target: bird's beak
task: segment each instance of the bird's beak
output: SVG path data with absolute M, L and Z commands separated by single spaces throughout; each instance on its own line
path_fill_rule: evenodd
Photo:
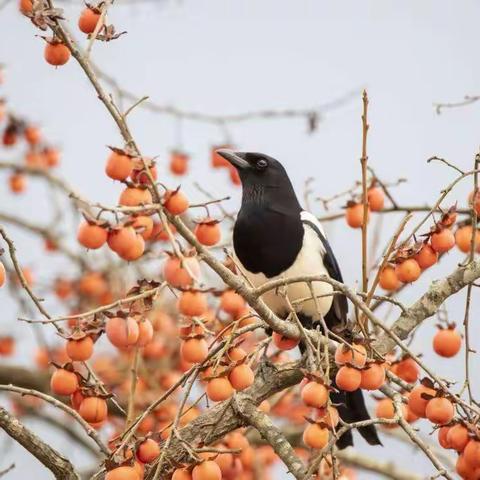
M 220 149 L 215 152 L 225 159 L 233 166 L 239 170 L 244 170 L 250 168 L 250 164 L 245 159 L 245 153 L 241 152 L 235 152 L 231 150 L 227 149 Z

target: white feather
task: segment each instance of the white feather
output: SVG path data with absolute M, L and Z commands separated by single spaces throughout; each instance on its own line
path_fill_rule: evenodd
M 313 228 L 303 223 L 305 232 L 302 247 L 291 267 L 275 277 L 269 279 L 263 274 L 254 274 L 246 270 L 237 259 L 243 273 L 256 288 L 271 280 L 281 278 L 286 279 L 298 276 L 313 275 L 329 275 L 322 260 L 325 252 L 324 245 Z M 269 307 L 278 315 L 284 315 L 288 313 L 288 305 L 282 294 L 286 293 L 291 302 L 312 297 L 307 282 L 290 284 L 280 292 L 270 291 L 261 297 Z M 331 294 L 333 290 L 332 286 L 324 282 L 312 282 L 313 290 L 318 302 L 319 312 L 323 316 L 330 310 L 333 299 Z M 302 313 L 312 318 L 318 318 L 316 306 L 314 300 L 310 299 L 299 304 L 296 308 L 297 312 Z M 313 223 L 323 233 L 323 228 L 314 215 L 304 211 L 301 215 L 301 220 Z

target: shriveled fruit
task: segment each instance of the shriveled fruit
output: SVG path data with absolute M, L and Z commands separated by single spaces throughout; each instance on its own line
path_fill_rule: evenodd
M 231 384 L 236 391 L 241 391 L 251 386 L 254 382 L 254 373 L 250 366 L 246 364 L 242 364 L 233 368 L 228 377 Z
M 57 395 L 67 396 L 73 394 L 79 387 L 77 375 L 73 372 L 63 369 L 57 369 L 52 375 L 50 385 L 52 392 Z
M 451 448 L 452 448 L 461 454 L 470 440 L 468 429 L 464 425 L 459 423 L 451 427 L 448 432 L 447 437 L 447 441 Z
M 208 344 L 204 338 L 188 338 L 182 342 L 181 347 L 181 355 L 183 359 L 190 363 L 201 363 L 207 358 L 208 354 Z
M 196 225 L 194 232 L 197 239 L 201 244 L 207 246 L 211 246 L 215 245 L 220 241 L 221 237 L 221 230 L 219 225 L 217 221 L 211 219 L 207 219 Z
M 168 192 L 165 194 L 163 203 L 165 208 L 173 215 L 180 215 L 184 213 L 189 207 L 189 203 L 188 199 L 184 193 L 179 190 L 171 192 Z
M 219 466 L 215 462 L 210 460 L 207 460 L 199 464 L 194 467 L 192 473 L 192 480 L 222 480 L 222 474 Z
M 361 379 L 361 372 L 355 368 L 344 365 L 338 371 L 335 378 L 335 382 L 338 388 L 345 391 L 351 392 L 356 390 L 360 387 Z
M 66 347 L 66 351 L 71 360 L 76 361 L 86 361 L 92 356 L 93 352 L 94 343 L 90 335 L 78 340 L 72 339 L 68 339 Z
M 142 185 L 149 185 L 151 182 L 148 174 L 147 173 L 147 169 L 144 167 L 143 162 L 140 162 L 141 168 L 136 167 L 132 172 L 131 177 L 132 182 L 141 184 Z M 152 161 L 147 160 L 147 164 L 151 164 L 148 167 L 148 172 L 154 181 L 158 180 L 157 179 L 157 169 L 156 165 L 151 162 Z
M 103 398 L 95 397 L 85 397 L 80 404 L 79 413 L 84 420 L 90 423 L 98 423 L 103 421 L 107 418 L 108 414 L 108 410 L 107 403 Z
M 205 314 L 208 308 L 207 298 L 204 293 L 196 291 L 186 291 L 181 294 L 178 304 L 178 308 L 181 314 L 188 316 L 201 316 Z
M 438 259 L 438 252 L 434 250 L 430 244 L 424 244 L 419 251 L 414 257 L 421 269 L 424 270 L 432 266 L 437 263 Z
M 372 187 L 368 189 L 367 194 L 368 204 L 371 211 L 377 212 L 383 210 L 385 201 L 385 195 L 383 190 L 379 187 Z
M 279 333 L 273 331 L 272 336 L 272 340 L 275 346 L 281 350 L 290 350 L 296 347 L 300 342 L 300 340 L 287 337 Z
M 155 460 L 159 456 L 160 452 L 160 448 L 158 442 L 152 439 L 147 439 L 139 445 L 136 453 L 137 457 L 141 462 L 145 463 L 149 463 Z
M 404 283 L 411 283 L 415 281 L 419 278 L 421 273 L 421 269 L 418 263 L 412 258 L 407 259 L 396 265 L 396 270 L 397 276 L 400 281 Z
M 318 409 L 318 419 L 322 422 L 326 424 L 328 428 L 333 429 L 338 425 L 340 419 L 338 411 L 336 408 L 330 405 L 325 408 Z
M 455 238 L 456 244 L 460 251 L 464 253 L 469 253 L 471 249 L 471 245 L 473 233 L 473 229 L 471 225 L 466 225 L 458 229 L 455 234 Z M 475 248 L 477 252 L 480 251 L 480 230 L 475 229 Z
M 87 7 L 81 12 L 78 22 L 78 26 L 80 30 L 84 33 L 89 34 L 93 33 L 100 18 L 100 12 Z
M 363 224 L 364 210 L 364 206 L 360 202 L 356 204 L 352 204 L 347 207 L 345 211 L 345 218 L 348 225 L 352 228 L 361 228 Z M 367 214 L 367 223 L 368 221 L 368 212 Z
M 367 356 L 366 349 L 364 345 L 358 343 L 354 343 L 351 348 L 348 346 L 342 344 L 338 345 L 338 346 L 335 352 L 335 363 L 338 365 L 343 365 L 349 363 L 355 366 L 360 368 L 364 366 L 366 362 Z
M 140 476 L 134 467 L 126 466 L 122 466 L 113 469 L 107 472 L 105 476 L 105 480 L 141 480 Z
M 437 397 L 430 400 L 427 404 L 425 412 L 428 419 L 433 423 L 441 425 L 448 423 L 453 419 L 455 412 L 454 406 L 451 401 L 446 398 L 441 397 Z
M 444 329 L 439 329 L 435 335 L 433 339 L 433 348 L 435 352 L 439 355 L 443 357 L 450 358 L 456 355 L 460 351 L 461 347 L 462 339 L 459 333 L 455 329 L 451 328 Z
M 474 195 L 474 191 L 470 192 L 469 196 L 468 197 L 468 205 L 473 206 L 478 216 L 480 217 L 480 189 L 477 189 Z
M 113 317 L 108 319 L 106 326 L 106 333 L 108 338 L 113 345 L 119 348 L 127 348 L 134 345 L 138 341 L 139 331 L 138 323 L 131 317 L 124 318 L 118 317 Z
M 44 50 L 44 57 L 47 62 L 48 63 L 54 66 L 61 66 L 67 63 L 71 55 L 70 51 L 67 46 L 61 43 L 55 42 L 47 43 Z
M 381 287 L 385 290 L 390 291 L 396 291 L 400 287 L 401 283 L 398 278 L 397 273 L 395 268 L 391 266 L 385 266 L 382 270 L 379 276 L 379 283 Z
M 327 387 L 323 384 L 313 381 L 311 381 L 304 386 L 301 391 L 301 396 L 302 400 L 306 405 L 310 407 L 321 408 L 325 406 L 328 400 L 328 391 Z
M 106 229 L 100 226 L 95 224 L 91 224 L 85 221 L 79 227 L 77 234 L 77 239 L 80 244 L 89 249 L 97 249 L 104 245 L 107 241 L 108 233 Z
M 123 206 L 135 206 L 151 204 L 153 199 L 149 190 L 145 188 L 133 187 L 128 187 L 123 190 L 120 196 L 119 200 L 119 204 Z
M 122 181 L 127 179 L 131 175 L 133 168 L 133 163 L 131 157 L 125 154 L 123 154 L 117 151 L 112 151 L 108 158 L 107 163 L 105 169 L 106 175 L 112 179 Z
M 371 363 L 363 370 L 361 370 L 361 379 L 360 388 L 368 390 L 375 390 L 381 387 L 385 383 L 386 374 L 384 365 L 377 363 Z
M 431 245 L 433 249 L 439 253 L 444 253 L 448 251 L 455 246 L 455 237 L 451 230 L 445 228 L 435 233 L 431 237 Z
M 209 380 L 206 387 L 206 392 L 209 399 L 213 401 L 222 401 L 226 400 L 232 396 L 234 392 L 234 390 L 228 378 L 224 377 L 217 377 Z
M 309 424 L 306 428 L 303 434 L 303 441 L 305 445 L 311 448 L 318 449 L 324 448 L 328 443 L 329 437 L 329 433 L 328 429 L 321 426 L 317 424 Z
M 424 394 L 433 396 L 437 393 L 434 389 L 427 387 L 422 384 L 419 384 L 412 389 L 408 398 L 408 405 L 410 410 L 416 415 L 425 419 L 426 415 L 426 407 L 429 401 L 429 399 L 422 398 Z

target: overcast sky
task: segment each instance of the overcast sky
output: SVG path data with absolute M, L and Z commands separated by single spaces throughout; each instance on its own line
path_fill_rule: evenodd
M 243 0 L 149 1 L 133 7 L 121 3 L 112 9 L 110 19 L 118 29 L 129 33 L 110 44 L 95 44 L 93 59 L 127 89 L 156 101 L 188 110 L 224 114 L 268 108 L 310 108 L 328 103 L 352 91 L 358 93 L 348 104 L 327 113 L 317 132 L 307 136 L 305 122 L 294 120 L 255 121 L 232 126 L 227 133 L 242 150 L 263 151 L 283 161 L 300 193 L 307 177 L 315 177 L 315 194 L 327 197 L 350 186 L 359 177 L 361 88 L 367 86 L 370 98 L 369 158 L 372 165 L 387 182 L 404 176 L 410 181 L 395 191 L 400 203 L 421 204 L 432 202 L 454 174 L 444 166 L 425 163 L 432 154 L 442 156 L 468 170 L 479 147 L 480 104 L 436 115 L 432 102 L 458 100 L 465 94 L 480 94 L 480 72 L 478 34 L 479 3 L 475 1 L 403 1 Z M 41 124 L 48 137 L 64 147 L 64 161 L 59 171 L 91 199 L 115 204 L 119 188 L 106 180 L 103 171 L 107 144 L 120 144 L 120 138 L 111 120 L 74 61 L 56 70 L 43 60 L 43 44 L 32 25 L 18 14 L 13 2 L 0 11 L 0 63 L 7 64 L 6 85 L 0 92 L 17 112 Z M 176 182 L 166 175 L 166 153 L 180 141 L 192 155 L 192 173 L 183 183 L 188 190 L 196 179 L 218 196 L 232 191 L 223 173 L 207 170 L 209 145 L 225 141 L 225 132 L 215 126 L 179 121 L 137 109 L 130 116 L 133 133 L 145 155 L 160 155 L 160 176 L 172 185 Z M 340 223 L 327 229 L 348 283 L 353 284 L 360 276 L 360 245 L 358 232 L 348 231 Z M 32 194 L 18 200 L 7 193 L 3 173 L 0 185 L 1 211 L 12 209 L 37 222 L 48 220 L 48 200 L 40 187 L 32 186 Z M 13 331 L 22 340 L 16 361 L 28 362 L 32 340 L 24 325 L 15 325 L 16 310 L 5 289 L 0 292 L 4 310 L 0 331 Z M 51 477 L 17 445 L 6 455 L 0 455 L 0 469 L 14 459 L 18 466 L 7 478 L 23 479 L 35 468 L 37 480 Z M 436 359 L 429 351 L 433 320 L 419 333 L 414 347 L 427 350 L 426 359 L 435 361 L 442 374 L 454 376 L 463 369 L 462 359 L 446 361 Z M 40 243 L 32 245 L 23 233 L 13 229 L 23 263 L 35 266 L 41 278 L 44 259 Z M 413 463 L 410 450 L 399 446 L 382 450 L 381 457 L 396 458 L 417 472 L 432 473 L 432 469 L 418 454 Z M 422 277 L 421 286 L 455 267 L 461 258 L 455 253 Z M 58 437 L 39 429 L 43 437 L 71 456 L 75 463 L 84 464 L 86 458 Z M 75 0 L 65 13 L 74 32 L 82 2 Z M 461 323 L 463 294 L 449 305 L 451 319 Z M 469 187 L 466 183 L 450 198 L 464 203 Z M 399 217 L 391 217 L 383 223 L 385 235 L 390 235 Z M 416 299 L 419 290 L 413 289 L 404 293 L 406 301 Z M 238 206 L 238 193 L 227 205 L 231 210 Z M 479 312 L 478 301 L 474 301 L 473 319 Z M 359 449 L 370 450 L 359 440 Z M 362 474 L 359 479 L 376 478 Z

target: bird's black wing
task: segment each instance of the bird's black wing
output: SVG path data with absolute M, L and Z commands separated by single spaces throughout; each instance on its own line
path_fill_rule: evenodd
M 317 222 L 303 217 L 302 222 L 314 230 L 320 239 L 324 247 L 323 258 L 323 262 L 329 276 L 333 279 L 343 283 L 343 278 L 338 264 L 332 249 L 329 243 Z M 346 297 L 342 294 L 336 294 L 333 299 L 332 306 L 328 313 L 325 316 L 325 320 L 328 328 L 339 327 L 343 327 L 347 324 L 348 304 Z

